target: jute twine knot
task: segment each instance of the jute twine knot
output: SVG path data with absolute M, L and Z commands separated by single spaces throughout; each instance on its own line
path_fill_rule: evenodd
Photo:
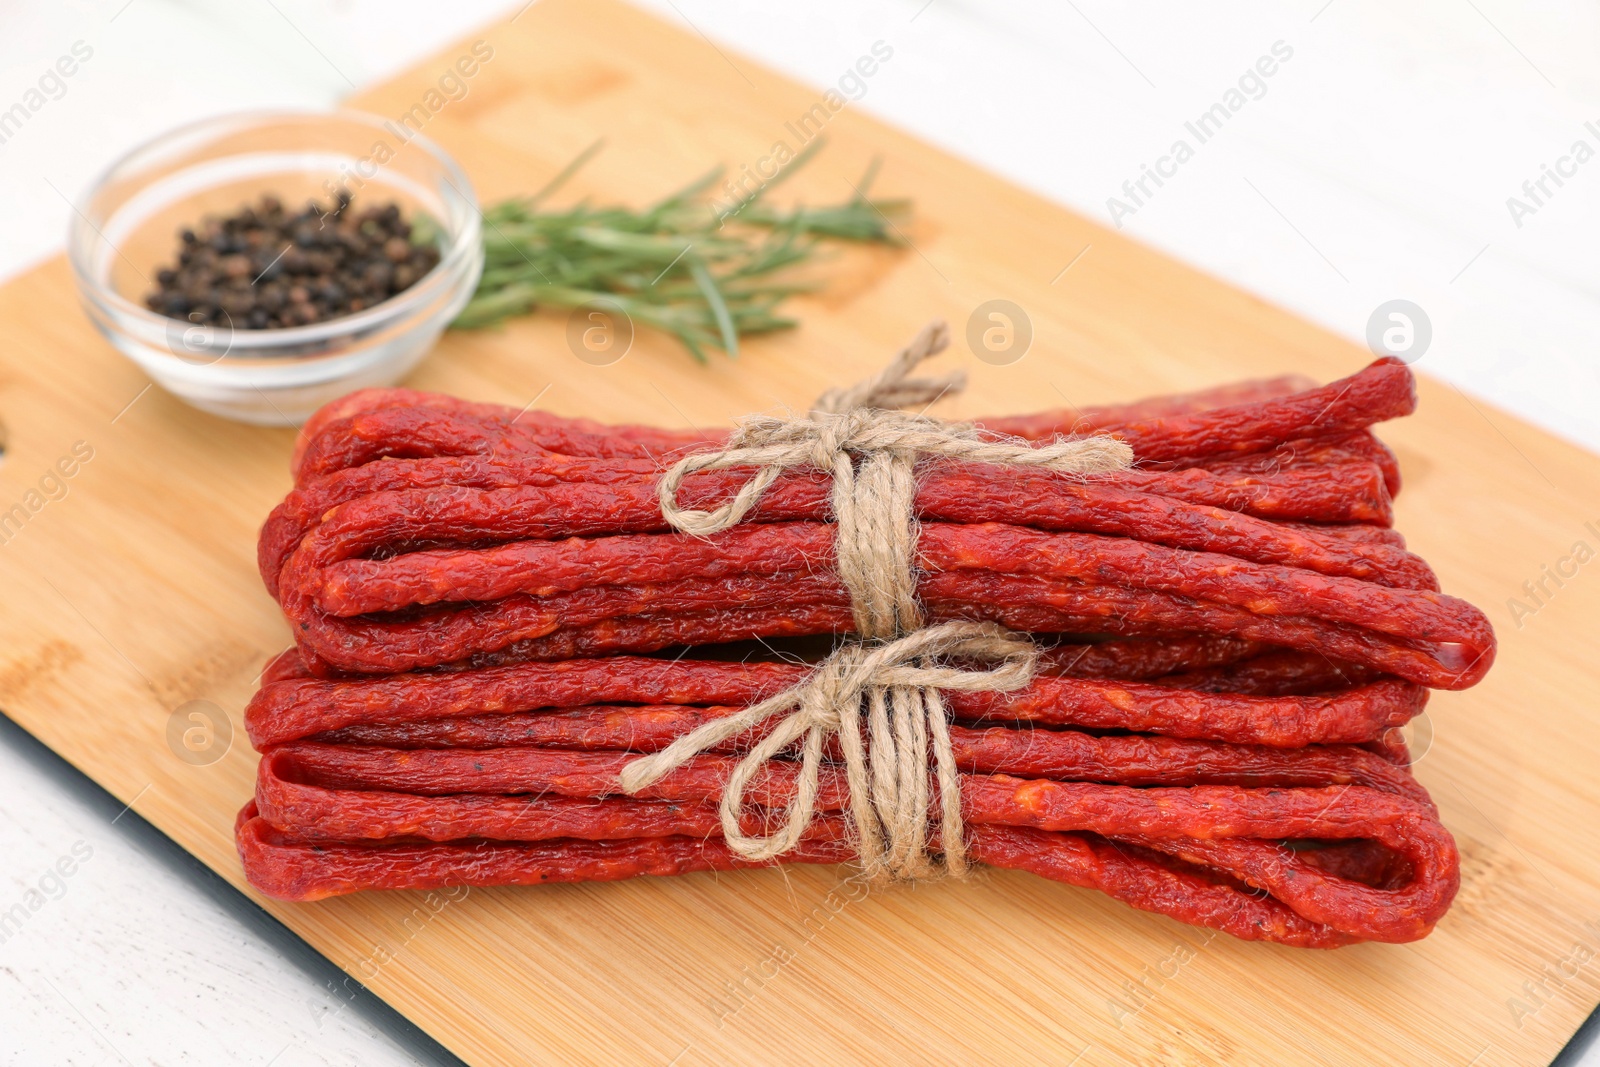
M 657 487 L 663 516 L 677 530 L 706 537 L 739 524 L 786 469 L 810 467 L 831 474 L 836 567 L 850 595 L 858 640 L 844 643 L 799 684 L 740 712 L 702 726 L 659 752 L 631 761 L 621 774 L 621 785 L 629 794 L 644 789 L 693 757 L 781 715 L 780 719 L 735 768 L 724 789 L 720 816 L 729 847 L 751 860 L 773 859 L 797 847 L 815 815 L 825 742 L 836 735 L 850 794 L 850 812 L 864 871 L 878 881 L 967 873 L 958 778 L 941 691 L 1011 691 L 1031 682 L 1038 654 L 1031 640 L 992 623 L 954 621 L 927 626 L 916 594 L 916 462 L 923 456 L 1074 473 L 1095 473 L 1127 468 L 1133 457 L 1128 445 L 1105 436 L 1056 440 L 1039 446 L 897 408 L 922 407 L 966 387 L 963 373 L 920 379 L 909 376 L 916 366 L 949 345 L 948 326 L 931 323 L 877 376 L 850 388 L 829 390 L 804 417 L 751 416 L 740 421 L 724 447 L 678 460 Z M 745 835 L 740 823 L 746 789 L 768 762 L 798 741 L 801 758 L 796 788 L 780 830 L 767 836 Z M 732 468 L 756 468 L 729 502 L 709 511 L 679 507 L 678 492 L 691 473 Z M 940 862 L 929 854 L 930 745 L 937 773 Z M 984 669 L 951 667 L 948 661 L 986 665 Z

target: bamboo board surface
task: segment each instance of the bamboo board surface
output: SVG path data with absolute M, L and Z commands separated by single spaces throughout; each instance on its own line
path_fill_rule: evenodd
M 1600 998 L 1600 741 L 1591 717 L 1600 580 L 1581 567 L 1517 625 L 1506 602 L 1583 542 L 1600 549 L 1600 459 L 1425 378 L 1420 415 L 1381 431 L 1402 458 L 1399 524 L 1451 591 L 1485 607 L 1502 633 L 1500 662 L 1482 687 L 1433 699 L 1430 743 L 1418 769 L 1463 849 L 1463 887 L 1454 909 L 1425 942 L 1314 953 L 1238 942 L 1023 874 L 987 872 L 969 882 L 863 894 L 838 867 L 467 893 L 462 900 L 389 893 L 268 909 L 471 1063 L 903 1062 L 1517 1064 L 1548 1062 Z M 0 289 L 0 411 L 10 442 L 0 473 L 0 513 L 21 502 L 28 518 L 0 544 L 0 707 L 235 884 L 243 885 L 231 838 L 232 817 L 251 792 L 255 762 L 239 718 L 261 666 L 290 636 L 254 571 L 255 530 L 288 486 L 289 431 L 244 427 L 201 414 L 158 391 L 94 333 L 78 309 L 65 263 L 56 259 Z M 874 369 L 930 317 L 949 318 L 959 342 L 940 362 L 970 370 L 970 392 L 940 406 L 950 416 L 1106 401 L 1292 371 L 1332 380 L 1371 359 L 1364 351 L 847 109 L 827 118 L 828 147 L 791 185 L 811 203 L 842 199 L 871 156 L 883 156 L 879 193 L 915 197 L 914 249 L 845 254 L 827 291 L 794 303 L 804 326 L 702 368 L 662 337 L 642 332 L 621 362 L 597 368 L 567 350 L 565 315 L 536 315 L 496 332 L 449 335 L 409 385 L 606 420 L 705 425 L 807 399 Z M 574 183 L 574 193 L 641 203 L 700 174 L 710 162 L 758 162 L 822 96 L 612 1 L 547 0 L 484 36 L 495 54 L 425 128 L 464 164 L 484 202 L 535 188 L 599 135 L 609 147 Z M 979 362 L 959 341 L 974 307 L 997 296 L 1025 307 L 1035 330 L 1029 354 L 1006 367 Z M 230 715 L 236 737 L 226 757 L 205 767 L 179 760 L 167 744 L 168 717 L 188 700 L 211 700 Z M 471 43 L 465 41 L 351 103 L 391 118 L 410 110 Z M 93 456 L 36 498 L 28 495 L 76 443 Z

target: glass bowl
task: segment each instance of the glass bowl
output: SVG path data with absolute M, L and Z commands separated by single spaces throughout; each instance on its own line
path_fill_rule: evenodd
M 410 129 L 365 113 L 249 113 L 209 119 L 170 132 L 132 151 L 99 178 L 71 224 L 68 255 L 87 312 L 98 329 L 162 387 L 198 408 L 230 418 L 265 425 L 297 425 L 324 403 L 357 388 L 393 385 L 416 366 L 471 297 L 482 270 L 481 214 L 471 184 L 459 167 L 434 142 Z M 204 326 L 159 315 L 143 305 L 159 269 L 175 261 L 181 229 L 196 225 L 207 215 L 229 215 L 271 193 L 291 209 L 309 199 L 328 205 L 340 189 L 350 190 L 359 206 L 395 202 L 410 221 L 435 233 L 441 261 L 420 280 L 394 297 L 356 313 L 307 326 L 259 329 Z

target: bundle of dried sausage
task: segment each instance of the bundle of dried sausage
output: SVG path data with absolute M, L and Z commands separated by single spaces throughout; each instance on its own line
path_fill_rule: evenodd
M 1429 689 L 1472 686 L 1493 663 L 1494 633 L 1480 611 L 1448 595 L 1390 525 L 1399 468 L 1369 427 L 1414 409 L 1414 382 L 1403 363 L 1384 360 L 1327 387 L 1288 378 L 1080 411 L 979 420 L 985 429 L 1035 442 L 1083 432 L 1113 433 L 1134 448 L 1136 468 L 1092 476 L 930 459 L 917 471 L 916 595 L 929 620 L 985 619 L 1031 635 L 1042 648 L 1033 682 L 1012 692 L 945 692 L 968 858 L 1105 891 L 1135 906 L 1246 937 L 1313 947 L 1423 937 L 1449 906 L 1457 881 L 1455 845 L 1411 771 L 1399 730 L 1423 709 Z M 245 721 L 262 758 L 255 799 L 241 814 L 237 839 L 251 882 L 280 897 L 308 900 L 363 889 L 610 879 L 757 865 L 728 844 L 718 806 L 735 762 L 768 732 L 763 725 L 707 749 L 635 795 L 622 795 L 617 776 L 630 761 L 798 684 L 811 668 L 766 654 L 737 661 L 697 650 L 755 639 L 833 639 L 853 631 L 852 603 L 835 558 L 828 475 L 803 469 L 779 475 L 743 524 L 706 539 L 670 531 L 655 489 L 667 462 L 724 440 L 724 433 L 607 425 L 403 390 L 367 390 L 330 405 L 308 422 L 295 449 L 296 486 L 263 527 L 258 556 L 263 578 L 293 624 L 297 647 L 268 667 Z M 843 863 L 856 855 L 837 738 L 826 747 L 815 820 L 781 862 Z M 786 748 L 761 766 L 739 819 L 758 833 L 794 799 L 798 764 Z M 733 497 L 749 474 L 725 469 L 690 476 L 680 501 L 711 508 Z M 938 797 L 927 814 L 937 840 Z
M 1310 698 L 1206 694 L 1156 685 L 1056 676 L 1004 701 L 953 701 L 952 739 L 962 771 L 962 803 L 975 859 L 1109 891 L 1134 906 L 1248 937 L 1325 947 L 1362 939 L 1409 940 L 1424 935 L 1447 907 L 1455 889 L 1455 848 L 1409 768 L 1351 742 L 1374 740 L 1421 708 L 1420 693 L 1375 691 Z M 241 825 L 241 843 L 252 881 L 278 895 L 308 900 L 356 888 L 590 880 L 741 865 L 719 842 L 719 789 L 749 737 L 696 760 L 632 799 L 617 795 L 616 776 L 633 754 L 657 750 L 705 721 L 737 710 L 705 701 L 748 701 L 789 684 L 802 669 L 782 664 L 748 664 L 628 658 L 333 682 L 293 676 L 270 682 L 250 705 L 246 726 L 264 752 L 254 805 Z M 796 861 L 839 862 L 852 854 L 837 818 L 813 826 Z M 795 764 L 774 761 L 752 797 L 766 808 L 782 807 L 792 794 Z M 1185 739 L 1208 707 L 1233 721 L 1221 730 L 1257 743 Z M 821 806 L 837 813 L 847 804 L 842 781 L 826 777 Z M 1143 731 L 1110 734 L 1052 727 L 1062 722 Z

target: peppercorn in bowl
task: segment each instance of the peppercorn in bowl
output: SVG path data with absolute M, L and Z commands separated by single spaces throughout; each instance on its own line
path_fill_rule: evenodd
M 69 257 L 86 310 L 100 331 L 158 384 L 196 407 L 227 417 L 269 425 L 297 424 L 326 401 L 357 388 L 395 384 L 417 365 L 471 296 L 482 269 L 481 215 L 470 183 L 460 168 L 431 141 L 412 130 L 370 115 L 343 112 L 233 115 L 197 123 L 148 142 L 111 167 L 78 206 L 69 238 Z

